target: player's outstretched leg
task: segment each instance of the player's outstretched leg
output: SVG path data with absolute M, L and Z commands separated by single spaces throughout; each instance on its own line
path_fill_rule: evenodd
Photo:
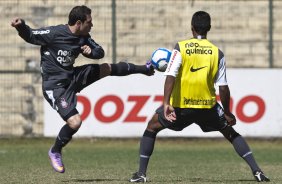
M 151 63 L 151 62 L 148 61 L 145 65 L 137 65 L 130 63 L 124 62 L 120 62 L 116 64 L 111 64 L 111 75 L 114 76 L 124 76 L 132 74 L 143 74 L 149 76 L 154 75 L 155 72 L 153 67 Z
M 266 176 L 264 174 L 261 170 L 256 162 L 255 158 L 254 158 L 253 154 L 244 138 L 233 129 L 233 128 L 229 126 L 224 129 L 220 131 L 224 136 L 224 137 L 230 141 L 238 155 L 244 159 L 251 169 L 253 174 L 255 178 L 258 182 L 266 181 L 270 181 L 270 179 Z

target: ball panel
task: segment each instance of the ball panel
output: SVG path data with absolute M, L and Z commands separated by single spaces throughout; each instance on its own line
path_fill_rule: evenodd
M 159 71 L 164 72 L 166 70 L 167 66 L 167 64 L 168 64 L 166 60 L 161 60 L 158 64 L 158 69 Z
M 158 48 L 158 49 L 154 51 L 151 57 L 151 62 L 154 68 L 159 71 L 163 72 L 165 71 L 167 67 L 167 62 L 168 64 L 171 55 L 171 51 L 165 48 Z

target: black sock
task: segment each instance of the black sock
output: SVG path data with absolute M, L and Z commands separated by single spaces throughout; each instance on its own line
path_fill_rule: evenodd
M 253 172 L 259 170 L 261 170 L 260 169 L 257 164 L 249 147 L 245 140 L 244 140 L 242 136 L 237 136 L 232 142 L 234 148 L 238 154 L 240 156 L 245 160 L 250 167 L 252 171 Z
M 156 133 L 145 130 L 145 131 L 141 140 L 140 145 L 140 155 L 139 168 L 139 172 L 146 174 L 148 164 L 150 157 L 152 154 L 153 153 L 156 136 Z
M 137 65 L 130 63 L 122 62 L 120 62 L 116 64 L 111 64 L 111 71 L 112 69 L 111 75 L 114 76 L 124 76 L 132 74 L 147 74 L 149 71 L 146 65 Z
M 78 131 L 73 129 L 67 124 L 65 124 L 61 129 L 56 139 L 54 146 L 53 146 L 51 151 L 52 153 L 57 152 L 61 153 L 63 147 L 71 140 L 73 135 Z

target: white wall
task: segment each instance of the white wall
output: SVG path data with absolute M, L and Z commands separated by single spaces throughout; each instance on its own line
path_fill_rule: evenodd
M 78 107 L 79 112 L 82 113 L 83 123 L 76 136 L 83 137 L 87 136 L 92 137 L 141 137 L 148 121 L 157 107 L 161 105 L 163 92 L 164 75 L 158 72 L 155 76 L 149 77 L 142 75 L 133 75 L 125 77 L 108 77 L 91 85 L 78 94 L 79 98 Z M 281 113 L 282 101 L 280 98 L 282 91 L 281 81 L 282 77 L 282 71 L 277 69 L 229 69 L 227 72 L 227 78 L 231 92 L 232 102 L 232 111 L 237 118 L 237 123 L 234 127 L 241 135 L 252 137 L 282 137 L 282 111 Z M 45 108 L 44 136 L 56 136 L 64 123 L 56 112 L 55 112 L 45 100 L 44 110 Z M 197 125 L 192 125 L 180 132 L 176 132 L 169 130 L 162 131 L 158 136 L 207 137 L 221 136 L 218 132 L 208 133 L 203 133 Z

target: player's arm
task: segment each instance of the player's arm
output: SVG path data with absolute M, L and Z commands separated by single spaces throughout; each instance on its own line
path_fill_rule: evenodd
M 11 22 L 11 26 L 16 28 L 20 37 L 24 39 L 26 42 L 37 45 L 47 45 L 47 44 L 52 42 L 53 38 L 54 32 L 51 28 L 51 27 L 48 28 L 32 29 L 27 25 L 26 25 L 24 20 L 20 18 L 16 18 Z
M 95 59 L 99 59 L 103 58 L 105 54 L 104 55 L 104 51 L 102 47 L 98 44 L 89 36 L 85 44 L 81 47 L 83 56 L 87 57 L 88 58 Z
M 181 54 L 179 50 L 179 45 L 177 44 L 173 50 L 171 56 L 169 63 L 164 75 L 166 75 L 166 78 L 164 86 L 164 99 L 163 103 L 164 107 L 164 115 L 167 120 L 171 122 L 175 120 L 176 120 L 176 114 L 175 114 L 173 106 L 172 107 L 170 103 L 170 99 L 174 86 L 176 77 L 178 73 L 178 71 L 182 63 L 182 59 Z
M 228 85 L 223 85 L 225 86 L 219 86 L 219 92 L 220 98 L 224 111 L 225 117 L 229 124 L 231 125 L 235 125 L 236 123 L 236 119 L 234 115 L 230 112 L 230 107 L 229 109 L 230 103 L 230 91 Z
M 175 120 L 176 120 L 176 114 L 175 114 L 173 106 L 170 105 L 170 98 L 173 88 L 175 81 L 175 77 L 173 76 L 168 75 L 166 78 L 164 88 L 164 99 L 163 103 L 164 107 L 164 115 L 167 120 L 171 122 Z
M 230 112 L 230 92 L 229 87 L 227 81 L 226 75 L 225 58 L 223 55 L 221 52 L 222 56 L 219 62 L 219 67 L 215 81 L 215 83 L 218 87 L 219 85 L 219 94 L 222 106 L 223 106 L 224 112 L 225 117 L 229 125 L 235 125 L 236 123 L 236 119 L 234 115 Z

